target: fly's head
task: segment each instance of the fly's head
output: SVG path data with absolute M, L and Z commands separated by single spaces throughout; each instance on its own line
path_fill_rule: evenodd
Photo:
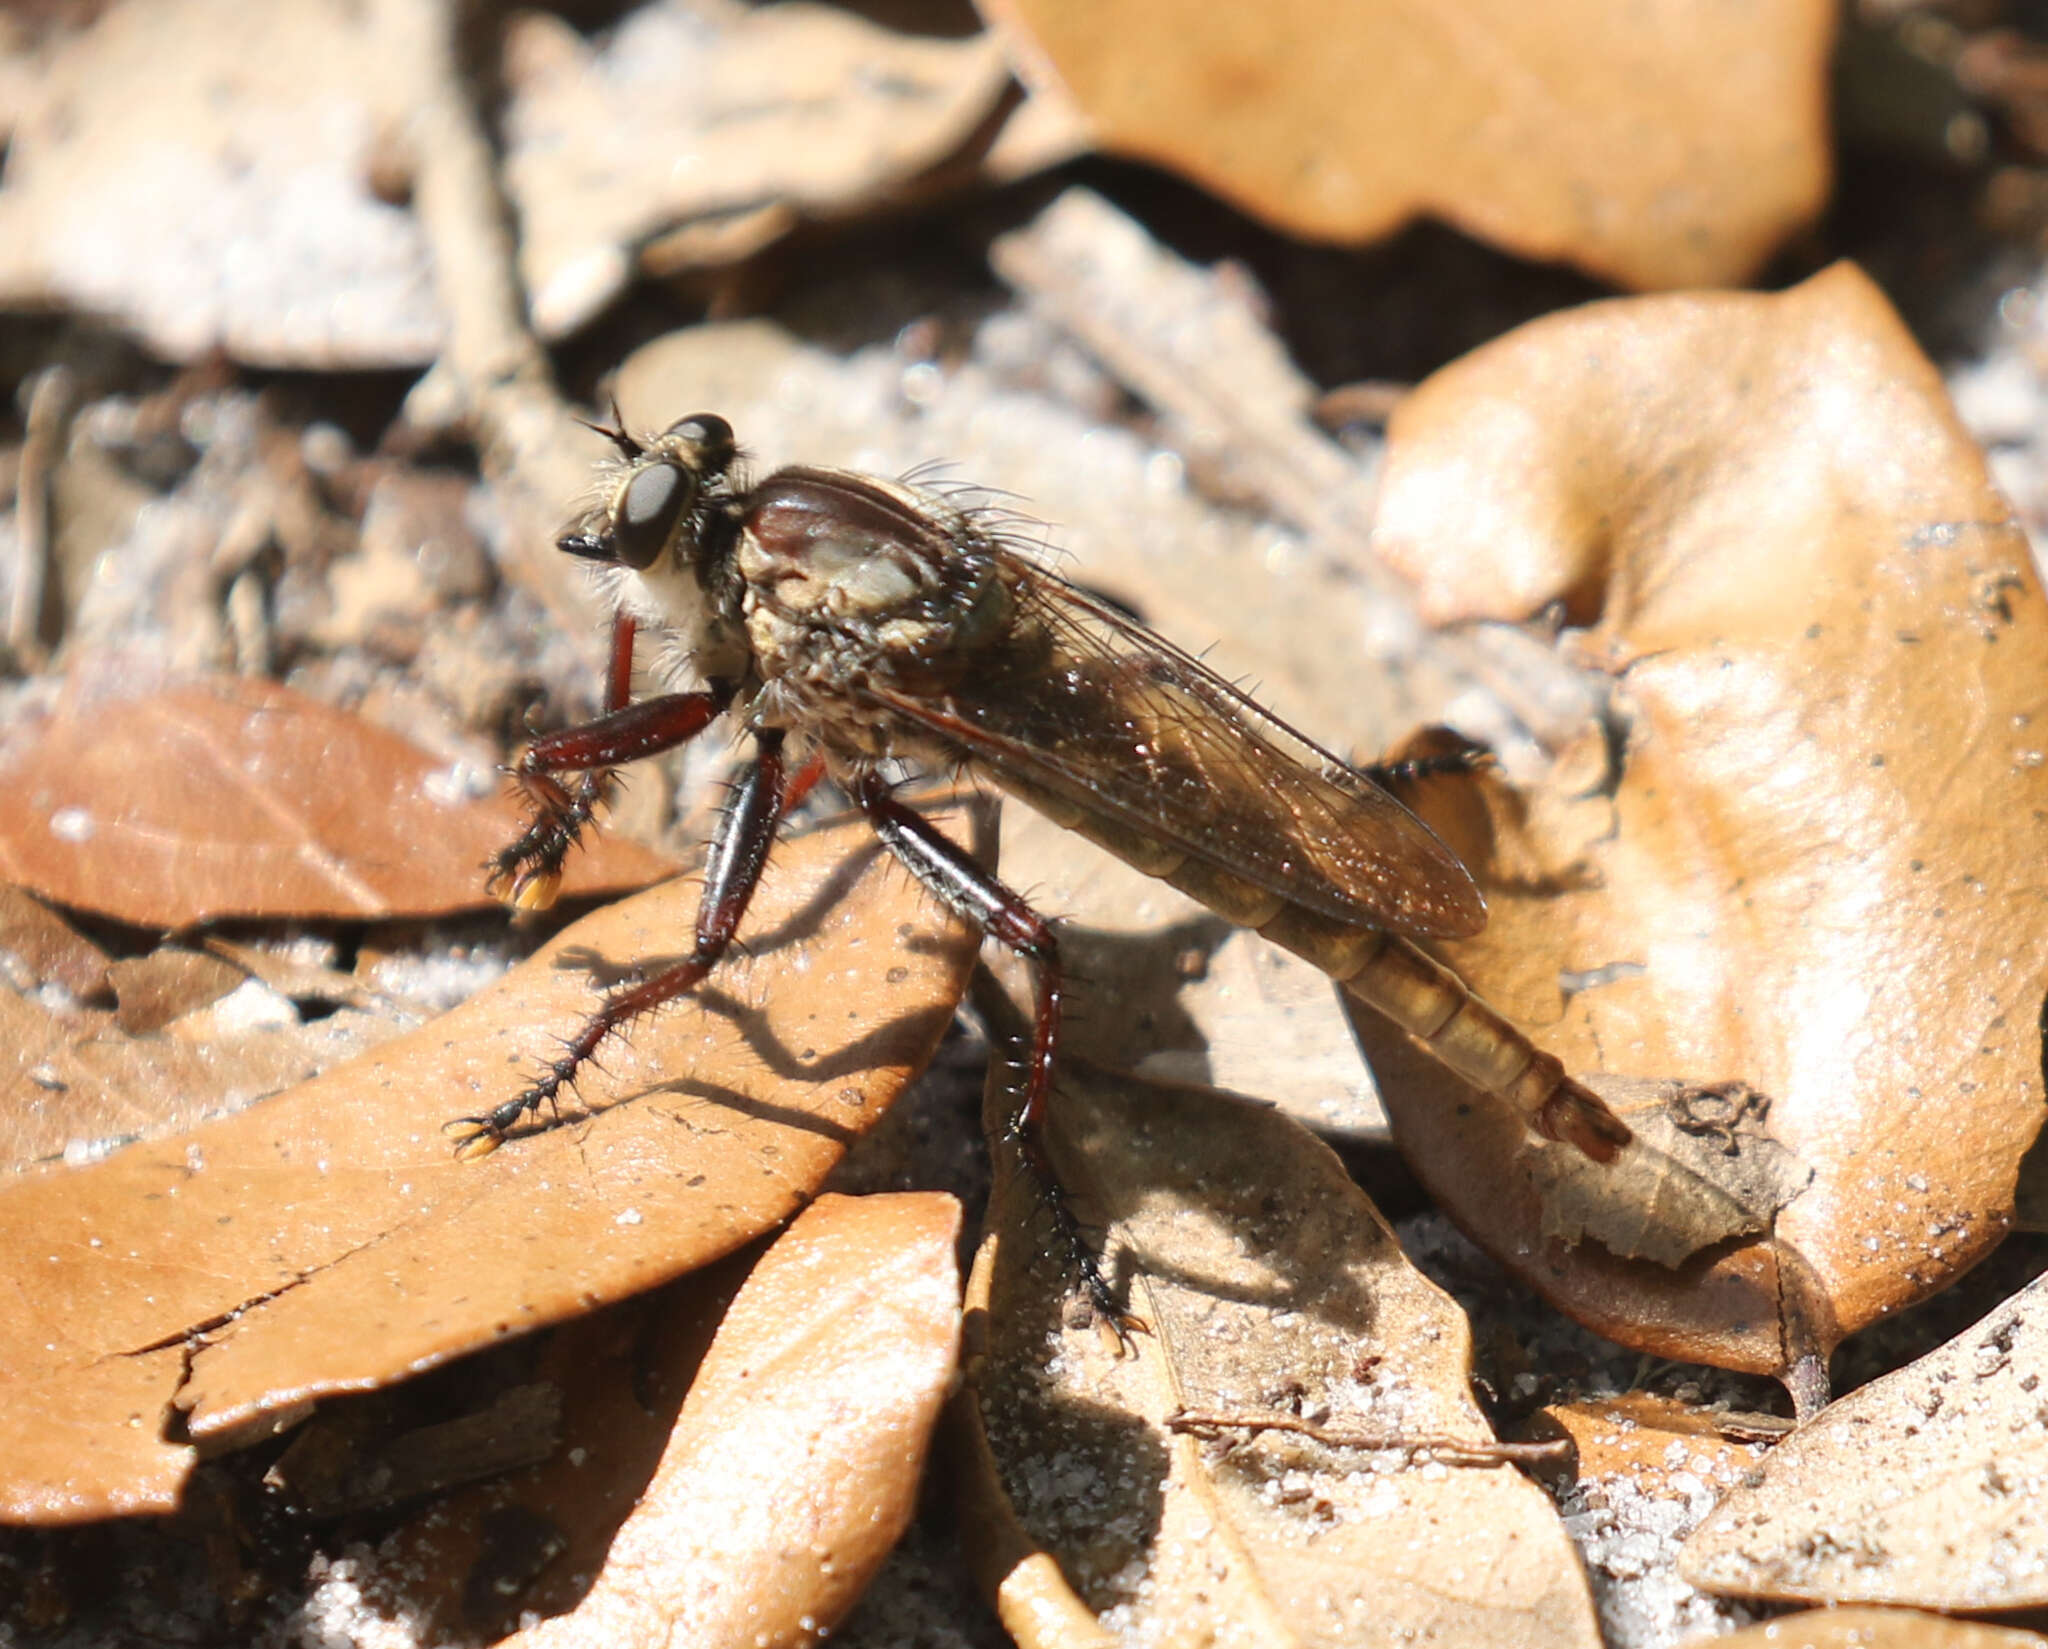
M 741 590 L 732 555 L 746 501 L 732 426 L 715 414 L 697 413 L 676 421 L 659 435 L 642 439 L 627 432 L 621 422 L 599 429 L 618 450 L 591 505 L 558 541 L 560 550 L 594 564 L 613 605 L 640 625 L 654 644 L 657 673 L 665 679 L 742 679 L 752 669 L 740 616 Z
M 732 472 L 739 455 L 730 424 L 715 414 L 696 413 L 677 421 L 659 435 L 643 442 L 619 425 L 598 430 L 614 443 L 619 455 L 600 497 L 573 529 L 557 541 L 562 552 L 599 564 L 647 574 L 665 560 L 677 567 L 694 567 L 704 553 L 707 529 L 732 495 Z

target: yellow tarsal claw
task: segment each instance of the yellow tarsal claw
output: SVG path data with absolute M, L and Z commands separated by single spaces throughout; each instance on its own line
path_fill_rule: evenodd
M 455 1154 L 460 1161 L 476 1161 L 493 1154 L 503 1142 L 500 1136 L 471 1119 L 460 1119 L 443 1125 L 444 1134 L 455 1140 Z
M 525 911 L 540 911 L 548 909 L 555 903 L 560 890 L 562 878 L 559 872 L 548 871 L 521 875 L 512 884 L 507 902 L 517 909 Z

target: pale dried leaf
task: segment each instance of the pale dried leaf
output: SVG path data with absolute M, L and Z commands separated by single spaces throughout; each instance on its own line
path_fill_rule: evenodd
M 1351 241 L 1380 236 L 1427 212 L 1528 258 L 1564 262 L 1639 287 L 1724 284 L 1745 279 L 1822 204 L 1828 183 L 1827 76 L 1835 9 L 1819 0 L 1780 0 L 1763 13 L 1749 6 L 1527 8 L 1510 0 L 1465 0 L 1439 7 L 1295 0 L 1259 7 L 1187 7 L 1160 0 L 981 0 L 981 9 L 1007 32 L 1029 82 L 1059 84 L 1089 117 L 1104 147 L 1169 166 L 1291 233 Z
M 16 1349 L 0 1386 L 0 1505 L 13 1520 L 65 1520 L 170 1504 L 192 1459 L 182 1433 L 220 1446 L 310 1397 L 387 1383 L 518 1329 L 537 1327 L 715 1259 L 790 1214 L 926 1060 L 948 1024 L 974 948 L 853 821 L 787 842 L 772 860 L 742 936 L 750 947 L 704 990 L 640 1022 L 578 1089 L 593 1114 L 516 1139 L 482 1163 L 456 1160 L 442 1124 L 513 1096 L 595 1004 L 593 980 L 673 956 L 692 926 L 698 883 L 677 880 L 590 916 L 466 1005 L 349 1066 L 238 1115 L 79 1170 L 24 1175 L 0 1192 L 0 1247 L 13 1278 L 0 1293 L 0 1338 Z
M 2038 1018 L 2048 947 L 2037 891 L 2048 778 L 2035 723 L 2048 699 L 2048 619 L 2026 545 L 1926 361 L 1869 281 L 1842 266 L 1782 295 L 1643 299 L 1598 305 L 1528 326 L 1436 376 L 1410 397 L 1394 421 L 1380 546 L 1407 566 L 1438 618 L 1524 618 L 1556 601 L 1587 629 L 1576 651 L 1611 677 L 1622 739 L 1592 729 L 1541 787 L 1516 794 L 1491 779 L 1421 804 L 1489 892 L 1489 929 L 1444 953 L 1478 990 L 1579 1071 L 1745 1084 L 1757 1094 L 1743 1131 L 1775 1140 L 1813 1175 L 1761 1241 L 1669 1274 L 1549 1239 L 1511 1191 L 1523 1145 L 1466 1090 L 1381 1081 L 1397 1133 L 1431 1189 L 1483 1243 L 1581 1321 L 1645 1350 L 1766 1372 L 1822 1358 L 1841 1336 L 1946 1285 L 2002 1239 L 2011 1218 L 2016 1170 L 2043 1117 Z
M 806 212 L 848 214 L 947 157 L 992 113 L 1009 77 L 999 47 L 987 36 L 958 41 L 903 36 L 836 8 L 795 0 L 754 8 L 712 0 L 660 0 L 634 9 L 596 49 L 560 20 L 537 12 L 514 19 L 507 44 L 506 180 L 522 219 L 521 264 L 536 326 L 546 336 L 559 336 L 587 322 L 629 279 L 641 244 L 666 231 L 659 261 L 671 272 L 689 258 L 727 260 L 785 232 Z M 673 234 L 683 225 L 701 242 L 688 253 Z M 736 248 L 728 221 L 755 223 Z
M 955 1367 L 960 1321 L 955 1245 L 960 1210 L 951 1196 L 924 1193 L 855 1198 L 828 1196 L 813 1204 L 761 1260 L 734 1301 L 697 1373 L 666 1451 L 637 1507 L 620 1528 L 593 1587 L 573 1611 L 509 1639 L 521 1649 L 663 1649 L 674 1643 L 804 1644 L 823 1636 L 849 1610 L 911 1518 L 930 1435 Z
M 2048 1639 L 2035 1632 L 1982 1623 L 1951 1619 L 1918 1611 L 1866 1608 L 1828 1608 L 1789 1615 L 1711 1640 L 1714 1649 L 2041 1649 Z
M 1067 1062 L 1054 1106 L 1054 1153 L 1083 1225 L 1103 1240 L 1107 1271 L 1128 1283 L 1130 1308 L 1151 1325 L 1120 1358 L 1099 1325 L 1063 1326 L 1059 1316 L 1071 1278 L 1047 1247 L 1040 1192 L 1016 1176 L 1001 1185 L 970 1291 L 970 1375 L 976 1563 L 1009 1628 L 1027 1643 L 1072 1643 L 1071 1615 L 1045 1598 L 1050 1573 L 1028 1554 L 1049 1553 L 1075 1594 L 1125 1642 L 1165 1629 L 1266 1642 L 1426 1637 L 1441 1644 L 1598 1644 L 1590 1600 L 1555 1513 L 1538 1488 L 1488 1452 L 1496 1446 L 1469 1392 L 1469 1333 L 1457 1308 L 1407 1263 L 1392 1235 L 1326 1148 L 1278 1113 L 1205 1090 L 1159 1087 Z M 1253 1422 L 1226 1442 L 1170 1427 L 1187 1410 Z M 1348 1446 L 1284 1429 L 1305 1420 Z
M 495 777 L 448 765 L 392 733 L 282 687 L 258 680 L 215 679 L 139 699 L 71 705 L 46 721 L 0 775 L 0 872 L 44 898 L 147 926 L 180 927 L 227 915 L 363 918 L 431 914 L 489 905 L 483 866 L 523 827 L 525 808 Z M 643 885 L 675 867 L 635 844 L 601 833 L 569 860 L 564 893 L 571 898 Z
M 322 369 L 414 366 L 433 359 L 444 340 L 425 243 L 409 210 L 377 199 L 369 184 L 374 162 L 416 95 L 412 64 L 384 50 L 378 8 L 321 0 L 249 8 L 228 0 L 131 0 L 109 8 L 58 53 L 11 136 L 0 204 L 0 296 L 13 305 L 56 305 L 117 316 L 161 356 L 190 361 L 217 349 L 261 366 Z
M 1753 1484 L 1734 1490 L 1686 1544 L 1681 1567 L 1687 1580 L 1714 1591 L 1782 1600 L 1886 1603 L 1971 1612 L 2041 1607 L 2048 1602 L 2048 1415 L 2040 1390 L 2048 1376 L 2048 1279 L 2039 1279 L 1937 1351 L 1844 1397 L 1773 1450 Z
M 1613 1163 L 1595 1163 L 1573 1147 L 1531 1141 L 1528 1171 L 1531 1187 L 1542 1208 L 1541 1236 L 1573 1245 L 1591 1238 L 1616 1257 L 1643 1258 L 1673 1269 L 1706 1248 L 1738 1238 L 1768 1235 L 1780 1210 L 1808 1186 L 1813 1171 L 1742 1115 L 1725 1124 L 1720 1117 L 1743 1100 L 1683 1083 L 1595 1076 L 1588 1083 L 1631 1127 L 1635 1137 Z M 1695 1119 L 1703 1113 L 1716 1119 L 1704 1128 Z

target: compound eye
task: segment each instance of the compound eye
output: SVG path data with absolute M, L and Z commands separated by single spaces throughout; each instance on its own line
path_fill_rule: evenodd
M 695 490 L 682 470 L 670 462 L 657 462 L 640 469 L 627 483 L 616 505 L 607 536 L 612 560 L 638 570 L 650 566 L 671 538 L 681 514 L 689 504 Z
M 698 412 L 676 422 L 666 433 L 668 437 L 694 448 L 696 461 L 708 472 L 722 471 L 731 463 L 736 451 L 734 433 L 728 421 L 716 414 Z

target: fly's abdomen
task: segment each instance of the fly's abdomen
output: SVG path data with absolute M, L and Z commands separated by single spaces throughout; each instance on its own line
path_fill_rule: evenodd
M 1464 1081 L 1511 1104 L 1543 1137 L 1567 1140 L 1597 1159 L 1606 1161 L 1630 1135 L 1599 1099 L 1569 1076 L 1561 1064 L 1469 989 L 1459 976 L 1400 935 L 1318 914 L 1159 839 L 1004 774 L 1003 785 L 1054 822 L 1092 840 L 1126 862 L 1177 887 L 1235 925 L 1251 928 L 1327 973 L 1354 996 L 1427 1045 L 1433 1055 Z

